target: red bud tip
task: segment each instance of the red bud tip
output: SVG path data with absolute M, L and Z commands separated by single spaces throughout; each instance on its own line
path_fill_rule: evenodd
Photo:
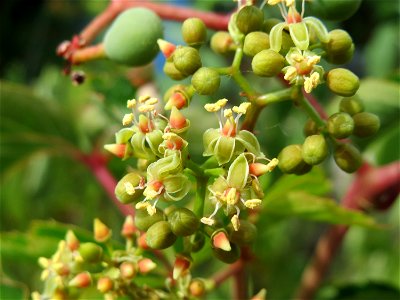
M 224 136 L 235 137 L 236 135 L 236 124 L 233 123 L 233 125 L 228 119 L 222 129 L 222 133 Z
M 168 110 L 172 109 L 173 105 L 174 106 L 178 109 L 181 109 L 187 105 L 187 101 L 185 97 L 182 93 L 178 92 L 176 92 L 171 95 L 168 101 L 165 106 L 165 109 Z
M 268 169 L 267 166 L 261 163 L 251 163 L 249 166 L 249 172 L 250 174 L 258 177 L 266 173 L 267 173 Z
M 175 51 L 176 47 L 175 45 L 171 43 L 161 39 L 158 39 L 157 42 L 160 49 L 160 50 L 167 59 L 171 56 L 174 51 Z
M 79 241 L 75 235 L 72 230 L 68 230 L 66 234 L 66 243 L 68 247 L 71 251 L 74 251 L 78 249 L 79 247 L 80 242 Z
M 187 124 L 187 121 L 183 114 L 181 113 L 177 107 L 173 106 L 171 110 L 170 119 L 170 124 L 171 128 L 176 129 L 180 129 L 184 128 Z
M 88 287 L 91 283 L 91 276 L 88 272 L 84 272 L 77 275 L 69 282 L 69 286 L 74 287 L 81 288 Z
M 110 291 L 113 287 L 113 281 L 108 277 L 103 277 L 99 279 L 97 283 L 97 289 L 102 293 L 106 293 Z
M 225 251 L 231 251 L 231 248 L 229 240 L 225 232 L 223 231 L 221 231 L 212 236 L 212 243 L 213 247 L 218 248 Z
M 173 272 L 173 279 L 176 280 L 188 270 L 191 264 L 191 262 L 188 258 L 184 256 L 178 255 L 176 258 L 174 265 Z
M 145 115 L 141 114 L 140 116 L 139 114 L 139 120 L 138 125 L 142 133 L 146 133 L 150 132 L 154 129 L 154 125 L 152 124 L 151 120 L 148 119 Z
M 140 260 L 139 259 L 138 265 L 140 274 L 141 273 L 147 273 L 152 270 L 156 267 L 156 265 L 151 259 L 145 258 Z
M 146 241 L 146 233 L 144 233 L 138 238 L 137 243 L 138 247 L 145 250 L 150 249 Z
M 135 226 L 133 217 L 130 215 L 126 217 L 126 218 L 121 231 L 122 236 L 123 236 L 128 239 L 129 238 L 131 238 L 136 234 L 137 230 Z
M 120 158 L 123 158 L 125 154 L 126 149 L 126 145 L 124 144 L 106 144 L 108 145 L 104 145 L 104 147 L 106 150 Z
M 123 262 L 120 266 L 121 275 L 123 278 L 130 279 L 134 278 L 136 274 L 136 266 L 131 262 Z
M 110 229 L 103 223 L 97 218 L 94 221 L 94 239 L 98 242 L 104 242 L 108 241 L 111 236 L 112 233 Z
M 265 289 L 261 289 L 260 292 L 259 292 L 254 296 L 250 299 L 253 300 L 265 300 L 266 298 L 267 293 Z

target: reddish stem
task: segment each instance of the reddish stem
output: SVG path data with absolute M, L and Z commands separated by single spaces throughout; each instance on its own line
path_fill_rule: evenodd
M 244 264 L 243 260 L 240 259 L 226 268 L 214 275 L 212 278 L 214 282 L 217 287 L 220 285 L 232 276 L 238 272 L 243 268 Z
M 104 48 L 104 47 L 103 43 L 91 46 L 90 46 L 80 49 L 75 50 L 70 60 L 72 64 L 78 64 L 92 60 L 100 59 L 101 58 L 105 58 L 106 56 Z
M 373 207 L 377 209 L 387 209 L 393 204 L 400 190 L 399 182 L 400 180 L 400 162 L 393 162 L 392 164 L 377 168 L 372 167 L 365 163 L 357 173 L 356 177 L 345 196 L 342 200 L 341 205 L 349 209 L 356 210 L 363 210 L 367 208 Z M 315 252 L 312 260 L 303 273 L 300 286 L 296 294 L 295 299 L 312 299 L 323 279 L 349 228 L 348 226 L 340 226 L 331 226 L 328 230 L 319 240 L 316 246 Z M 380 196 L 388 192 L 390 196 L 383 205 L 379 202 Z

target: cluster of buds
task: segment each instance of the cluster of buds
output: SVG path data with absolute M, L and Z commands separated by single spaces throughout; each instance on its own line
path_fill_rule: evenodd
M 137 234 L 132 216 L 127 216 L 121 232 L 126 240 L 126 249 L 113 249 L 109 248 L 112 231 L 97 218 L 94 222 L 94 234 L 92 242 L 81 242 L 71 230 L 66 233 L 65 240 L 60 241 L 56 253 L 50 258 L 39 257 L 39 264 L 43 269 L 41 278 L 45 283 L 44 292 L 33 292 L 31 297 L 35 300 L 52 299 L 68 299 L 75 298 L 77 294 L 84 293 L 85 288 L 96 287 L 98 292 L 106 299 L 116 299 L 121 296 L 134 297 L 139 294 L 151 296 L 156 296 L 158 292 L 147 287 L 140 287 L 134 281 L 136 277 L 144 276 L 155 268 L 156 264 L 151 259 L 141 256 L 138 248 L 133 246 L 133 241 Z

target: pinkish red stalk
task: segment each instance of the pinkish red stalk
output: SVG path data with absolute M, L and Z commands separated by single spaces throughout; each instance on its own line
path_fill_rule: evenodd
M 342 206 L 354 210 L 362 210 L 370 208 L 381 209 L 387 209 L 393 204 L 400 191 L 400 162 L 394 162 L 385 166 L 377 168 L 372 167 L 368 164 L 364 164 L 357 173 L 356 177 L 342 201 Z M 306 268 L 303 274 L 300 286 L 296 294 L 295 299 L 304 300 L 312 299 L 315 293 L 323 280 L 326 273 L 349 228 L 348 226 L 331 226 L 325 234 L 318 241 L 312 261 Z M 385 197 L 384 206 L 380 201 L 380 197 L 389 193 L 389 197 Z

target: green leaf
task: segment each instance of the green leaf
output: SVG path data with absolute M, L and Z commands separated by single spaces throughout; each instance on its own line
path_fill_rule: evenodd
M 315 221 L 332 223 L 332 224 L 355 225 L 370 227 L 378 227 L 378 225 L 373 218 L 358 211 L 349 210 L 338 205 L 333 199 L 312 195 L 308 193 L 300 191 L 291 191 L 281 198 L 267 198 L 264 202 L 264 209 L 267 214 L 269 213 L 281 216 L 296 216 L 305 219 Z
M 2 299 L 28 299 L 28 292 L 29 294 L 27 287 L 21 283 L 11 280 L 7 278 L 2 275 L 0 279 L 0 294 Z

